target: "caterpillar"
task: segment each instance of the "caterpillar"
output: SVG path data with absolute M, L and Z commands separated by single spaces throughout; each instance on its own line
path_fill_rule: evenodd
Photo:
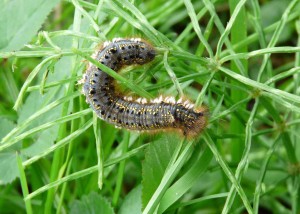
M 193 137 L 198 135 L 204 128 L 207 122 L 206 111 L 208 110 L 204 107 L 194 109 L 194 105 L 187 100 L 180 99 L 176 101 L 174 97 L 168 97 L 164 98 L 161 96 L 153 100 L 148 101 L 144 98 L 133 99 L 132 97 L 128 97 L 117 91 L 114 84 L 113 78 L 89 62 L 86 72 L 83 77 L 79 82 L 83 84 L 82 92 L 86 97 L 86 101 L 96 113 L 98 117 L 107 122 L 114 125 L 119 128 L 124 128 L 130 130 L 146 131 L 173 130 L 180 131 L 185 137 Z M 126 39 L 118 38 L 104 43 L 100 50 L 96 51 L 92 57 L 113 70 L 117 72 L 123 67 L 129 65 L 142 65 L 151 62 L 157 54 L 155 48 L 149 43 L 139 38 Z

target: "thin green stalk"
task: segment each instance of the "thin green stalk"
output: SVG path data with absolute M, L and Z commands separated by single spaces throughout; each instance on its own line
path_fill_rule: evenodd
M 49 36 L 48 32 L 44 31 L 41 32 L 41 33 L 46 40 L 49 45 L 55 50 L 57 51 L 61 51 L 61 48 L 59 47 L 55 44 L 54 43 Z
M 258 38 L 261 48 L 265 48 L 267 47 L 267 43 L 264 31 L 263 30 L 261 18 L 260 7 L 258 0 L 255 0 L 251 1 L 254 14 L 253 23 L 256 33 L 257 31 Z M 268 60 L 267 69 L 268 78 L 271 77 L 272 69 L 272 63 L 269 61 Z
M 50 69 L 46 69 L 46 70 L 43 75 L 42 78 L 40 85 L 40 94 L 43 95 L 44 95 L 45 92 L 44 89 L 48 75 L 50 71 Z
M 219 17 L 214 8 L 214 6 L 210 0 L 203 0 L 204 3 L 206 8 L 207 8 L 210 13 L 213 18 L 214 16 L 214 22 L 219 32 L 223 35 L 225 35 L 225 30 L 221 21 Z M 238 67 L 239 70 L 242 75 L 247 76 L 247 74 L 241 61 L 237 59 L 234 59 L 234 61 Z M 228 36 L 224 36 L 224 40 L 226 47 L 227 47 L 230 54 L 235 54 L 235 51 L 234 51 L 231 43 L 227 37 Z M 218 55 L 215 55 L 215 59 L 219 60 L 220 56 L 216 57 Z M 244 47 L 246 46 L 241 46 Z M 221 51 L 220 54 L 222 53 Z
M 240 48 L 251 44 L 259 40 L 259 36 L 258 33 L 254 33 L 250 35 L 246 38 L 246 39 L 232 46 L 232 49 L 235 50 Z M 274 31 L 280 23 L 280 21 L 278 21 L 263 29 L 263 33 L 265 34 L 269 34 L 274 32 Z M 286 24 L 298 18 L 300 14 L 300 11 L 296 10 L 297 11 L 294 11 L 288 16 Z M 227 55 L 231 52 L 231 49 L 227 49 L 222 52 L 221 55 L 223 57 Z M 226 46 L 228 46 L 227 43 Z
M 98 164 L 94 166 L 90 167 L 61 178 L 48 184 L 47 184 L 31 193 L 26 197 L 24 199 L 25 201 L 35 197 L 44 192 L 49 190 L 50 189 L 58 186 L 63 184 L 63 183 L 78 179 L 91 174 L 98 171 Z M 149 145 L 145 144 L 122 155 L 108 161 L 104 164 L 104 167 L 108 167 L 116 164 L 123 160 L 129 159 L 130 158 L 143 150 Z
M 204 34 L 204 38 L 207 42 L 209 39 L 209 38 L 213 32 L 214 22 L 214 17 L 211 17 L 205 29 Z M 195 55 L 198 56 L 202 56 L 205 49 L 204 43 L 203 45 L 201 42 L 197 48 Z
M 288 17 L 292 10 L 297 4 L 300 1 L 298 0 L 293 0 L 284 12 L 280 21 L 267 47 L 270 48 L 275 46 L 281 34 L 288 19 Z M 269 59 L 270 59 L 270 54 L 265 54 L 264 57 L 263 61 L 261 65 L 257 79 L 259 81 L 261 81 L 262 76 Z
M 118 169 L 116 185 L 112 200 L 112 202 L 113 206 L 117 206 L 120 196 L 122 185 L 124 175 L 125 171 L 125 160 L 124 160 L 122 161 L 121 161 Z M 122 154 L 124 154 L 128 151 L 128 147 L 129 143 L 130 133 L 125 131 L 123 140 L 124 139 L 122 143 Z
M 200 158 L 198 160 L 194 165 L 192 165 L 190 169 L 168 189 L 162 198 L 160 204 L 158 211 L 160 213 L 161 213 L 165 212 L 167 208 L 168 208 L 177 201 L 178 201 L 181 196 L 185 193 L 196 183 L 198 179 L 207 169 L 211 160 L 213 156 L 210 150 L 206 147 Z
M 228 108 L 215 116 L 211 118 L 210 118 L 209 122 L 212 123 L 228 115 L 229 115 L 235 111 L 236 111 L 236 109 L 240 107 L 241 104 L 245 104 L 253 97 L 249 96 L 248 97 L 232 105 Z
M 300 52 L 300 47 L 291 47 L 288 46 L 284 47 L 273 47 L 269 48 L 261 49 L 247 53 L 240 53 L 234 54 L 225 57 L 219 60 L 220 64 L 222 64 L 226 62 L 227 61 L 234 59 L 249 59 L 252 57 L 256 57 L 262 55 L 274 53 L 295 53 Z
M 58 58 L 62 56 L 71 56 L 75 54 L 69 49 L 63 50 L 59 52 L 55 50 L 47 48 L 47 50 L 26 51 L 22 51 L 4 52 L 0 52 L 0 58 L 10 58 L 15 57 L 22 58 L 41 57 L 46 57 Z M 88 49 L 81 49 L 82 52 L 91 53 L 92 51 L 90 48 Z M 45 64 L 45 62 L 43 60 L 41 63 Z M 49 61 L 49 59 L 47 58 L 48 60 L 46 61 Z
M 183 97 L 184 95 L 181 87 L 177 78 L 175 74 L 168 63 L 168 51 L 166 51 L 164 55 L 164 65 L 170 77 L 173 82 L 173 83 L 175 86 L 180 97 Z
M 296 154 L 295 147 L 288 132 L 286 131 L 285 130 L 282 134 L 282 139 L 284 143 L 285 144 L 283 144 L 286 150 L 287 154 L 287 156 L 292 165 L 297 165 L 299 161 L 298 159 L 299 159 Z
M 191 33 L 190 31 L 193 29 L 193 24 L 191 23 L 190 22 L 187 26 L 182 32 L 176 39 L 174 42 L 174 44 L 179 45 L 185 37 Z M 196 16 L 197 21 L 198 20 L 202 18 L 207 12 L 207 8 L 205 7 L 204 6 Z M 213 0 L 213 2 L 215 2 L 218 0 Z M 206 39 L 207 41 L 207 38 Z M 204 48 L 204 45 L 203 46 Z
M 254 14 L 254 26 L 257 33 L 259 42 L 261 47 L 264 48 L 268 47 L 267 46 L 267 44 L 264 31 L 263 30 L 261 21 L 261 9 L 258 0 L 255 0 L 251 1 L 251 2 Z
M 259 104 L 259 100 L 257 99 L 255 104 L 251 112 L 251 114 L 247 122 L 245 130 L 246 133 L 245 140 L 244 150 L 242 156 L 235 173 L 235 176 L 238 182 L 240 182 L 242 178 L 242 177 L 247 169 L 247 165 L 249 157 L 251 145 L 252 137 L 252 128 L 254 120 Z M 229 212 L 232 206 L 235 199 L 236 191 L 234 186 L 232 185 L 225 203 L 224 207 L 221 214 L 225 214 Z
M 300 176 L 298 175 L 297 175 L 293 177 L 293 184 L 291 192 L 292 204 L 292 213 L 294 214 L 299 213 L 300 209 L 300 196 L 299 198 L 300 190 Z M 293 76 L 293 78 L 295 83 L 294 92 L 295 94 L 299 94 L 300 74 L 298 73 Z M 295 25 L 298 36 L 297 46 L 300 46 L 300 19 L 298 19 Z M 295 54 L 295 67 L 300 65 L 300 52 L 299 52 Z M 295 150 L 297 151 L 298 150 L 299 151 L 299 145 L 297 145 L 297 142 L 299 138 L 299 136 L 298 135 L 298 139 L 296 135 L 295 136 L 292 140 L 295 146 Z M 294 121 L 299 120 L 299 114 L 292 114 Z M 292 129 L 297 134 L 300 127 L 299 124 Z M 298 158 L 299 156 L 299 152 L 297 154 Z
M 174 164 L 169 167 L 166 171 L 159 185 L 154 193 L 143 211 L 143 214 L 149 213 L 153 213 L 156 210 L 159 203 L 163 195 L 176 176 L 183 165 L 185 161 L 190 155 L 192 152 L 193 147 L 192 143 L 187 143 L 189 144 L 186 144 L 184 149 Z M 178 146 L 182 146 L 179 143 Z
M 148 20 L 151 20 L 151 25 L 154 26 L 159 25 L 162 19 L 166 19 L 168 17 L 173 13 L 179 8 L 183 5 L 183 3 L 182 1 L 174 0 L 168 0 L 170 1 L 165 1 L 163 5 L 162 5 L 158 8 L 156 8 L 156 10 L 151 11 L 145 15 Z
M 182 146 L 184 146 L 184 142 L 186 141 L 182 140 L 181 141 L 181 142 L 177 144 L 177 147 L 176 147 L 172 156 L 170 159 L 170 160 L 167 167 L 166 166 L 166 170 L 169 170 L 175 163 L 178 158 L 180 153 L 184 147 Z
M 74 147 L 73 138 L 70 138 L 70 140 L 68 144 L 67 157 L 66 155 L 65 163 L 64 165 L 66 169 L 65 172 L 65 176 L 69 175 L 71 169 L 73 150 Z M 56 213 L 58 214 L 62 212 L 62 206 L 64 201 L 66 189 L 67 187 L 67 183 L 64 183 L 61 190 L 61 193 L 57 208 Z M 68 137 L 72 135 L 74 133 L 79 129 L 82 129 L 79 124 L 79 119 L 75 119 L 71 121 L 71 128 L 70 133 L 71 133 Z M 77 98 L 73 100 L 73 112 L 79 112 L 79 98 Z M 63 173 L 63 170 L 60 171 Z M 87 109 L 90 110 L 92 109 Z
M 300 97 L 296 95 L 277 89 L 255 81 L 238 74 L 233 72 L 230 70 L 224 67 L 219 67 L 219 70 L 223 72 L 227 75 L 239 82 L 243 83 L 248 86 L 264 91 L 268 93 L 276 96 L 289 101 L 293 103 L 300 103 Z M 292 104 L 291 104 L 292 106 L 294 105 Z
M 179 208 L 186 207 L 184 206 L 189 206 L 195 204 L 195 205 L 200 203 L 201 202 L 208 200 L 215 200 L 219 198 L 222 198 L 227 197 L 228 193 L 218 193 L 220 194 L 216 194 L 205 196 L 195 199 L 184 202 L 180 202 L 176 204 L 176 205 L 171 208 L 171 210 L 175 210 Z
M 73 5 L 75 6 L 76 10 L 80 11 L 80 13 L 88 19 L 91 25 L 95 31 L 101 39 L 102 40 L 104 41 L 108 39 L 103 35 L 101 30 L 99 26 L 98 25 L 87 11 L 83 9 L 77 0 L 72 0 Z M 74 31 L 76 31 L 75 29 Z
M 292 75 L 298 74 L 299 76 L 300 71 L 300 67 L 295 67 L 287 71 L 283 72 L 268 79 L 269 80 L 264 83 L 268 85 L 269 85 L 273 83 L 283 79 Z M 298 53 L 300 53 L 299 51 Z M 295 88 L 297 88 L 296 86 Z
M 273 145 L 271 145 L 269 150 L 268 150 L 262 163 L 260 171 L 260 175 L 256 183 L 256 186 L 254 194 L 253 203 L 253 209 L 255 214 L 258 214 L 259 212 L 259 203 L 261 195 L 262 188 L 263 182 L 264 179 L 267 171 L 267 169 L 270 159 L 274 153 L 280 141 L 280 137 L 278 134 L 278 136 L 274 142 Z
M 15 144 L 25 138 L 34 134 L 42 131 L 54 126 L 65 123 L 69 121 L 72 121 L 78 118 L 87 114 L 91 113 L 92 110 L 90 109 L 86 109 L 86 110 L 79 112 L 73 113 L 75 114 L 65 116 L 57 119 L 53 121 L 48 122 L 36 127 L 29 130 L 19 135 L 18 135 L 9 141 L 7 146 L 11 146 Z
M 231 17 L 227 25 L 218 42 L 217 47 L 216 54 L 216 58 L 219 58 L 220 56 L 221 51 L 226 38 L 227 38 L 232 29 L 234 33 L 234 24 L 237 24 L 234 22 L 240 21 L 244 24 L 238 26 L 243 28 L 246 23 L 244 17 L 243 19 L 243 14 L 241 17 L 241 13 L 245 13 L 243 11 L 244 5 L 246 2 L 246 0 L 239 0 L 241 1 L 234 0 L 230 0 L 230 7 L 232 8 L 233 12 L 231 13 Z M 242 29 L 241 31 L 243 31 Z
M 66 83 L 68 83 L 72 81 L 77 81 L 83 78 L 78 76 L 77 77 L 69 78 L 58 81 L 54 81 L 48 84 L 43 86 L 44 92 L 47 89 L 49 89 L 53 87 L 60 86 Z M 34 85 L 36 86 L 32 86 L 28 87 L 27 92 L 36 91 L 34 90 L 39 90 L 41 87 L 41 85 Z
M 93 126 L 95 138 L 95 143 L 97 154 L 98 173 L 98 185 L 99 189 L 102 189 L 103 182 L 104 158 L 103 150 L 104 148 L 101 135 L 101 124 L 96 114 L 93 114 Z
M 87 40 L 93 41 L 94 42 L 99 43 L 104 40 L 101 39 L 101 38 L 89 35 L 81 32 L 77 32 L 70 30 L 60 30 L 58 31 L 48 32 L 48 35 L 51 37 L 67 36 L 71 36 L 79 38 L 83 38 Z
M 214 156 L 219 164 L 222 168 L 227 177 L 231 182 L 235 189 L 238 193 L 240 195 L 241 199 L 243 202 L 246 209 L 249 214 L 253 214 L 253 211 L 249 201 L 243 189 L 240 185 L 238 181 L 236 179 L 228 166 L 221 155 L 219 153 L 211 138 L 207 132 L 205 131 L 204 130 L 203 136 L 205 141 L 211 150 L 214 155 Z
M 16 110 L 18 110 L 19 109 L 21 105 L 26 92 L 30 84 L 36 76 L 41 69 L 47 64 L 53 60 L 54 60 L 60 57 L 60 54 L 55 54 L 45 59 L 40 63 L 35 68 L 29 75 L 23 85 L 20 91 L 17 99 L 13 108 Z
M 294 146 L 292 142 L 289 134 L 286 130 L 284 123 L 286 123 L 284 121 L 278 112 L 275 106 L 273 106 L 272 102 L 267 99 L 266 99 L 263 97 L 261 97 L 261 102 L 263 102 L 263 106 L 265 107 L 272 117 L 276 123 L 277 127 L 276 127 L 281 134 L 281 136 L 284 142 L 283 146 L 285 147 L 289 161 L 293 164 L 299 163 L 295 152 Z
M 9 147 L 12 145 L 11 141 L 15 135 L 19 133 L 25 129 L 35 120 L 40 116 L 54 108 L 59 105 L 66 102 L 71 99 L 75 98 L 75 97 L 79 96 L 80 92 L 76 92 L 76 93 L 70 95 L 54 101 L 41 109 L 29 117 L 28 119 L 24 121 L 15 128 L 10 131 L 5 137 L 3 137 L 0 143 L 0 151 L 4 150 L 4 149 Z
M 67 189 L 67 184 L 69 183 L 65 182 L 62 187 L 61 189 L 61 193 L 57 207 L 56 212 L 56 214 L 64 213 L 66 211 L 63 209 L 63 205 L 65 197 L 64 198 L 65 194 L 65 193 Z M 68 159 L 67 158 L 68 162 L 67 160 L 68 165 L 67 163 L 66 175 L 69 175 L 71 170 L 72 158 L 70 160 Z M 70 153 L 68 149 L 68 151 L 68 156 Z
M 208 53 L 210 58 L 213 58 L 213 52 L 210 46 L 204 37 L 199 26 L 197 17 L 192 4 L 190 0 L 183 0 L 185 4 L 186 8 L 192 22 L 193 27 L 200 41 L 205 47 Z
M 288 102 L 284 99 L 280 97 L 276 96 L 276 94 L 272 94 L 264 92 L 260 92 L 260 94 L 261 96 L 269 98 L 274 101 L 281 106 L 286 107 L 284 108 L 288 109 L 293 112 L 300 113 L 300 107 L 297 107 L 299 106 L 293 104 L 293 103 Z
M 196 106 L 200 106 L 202 104 L 204 97 L 205 94 L 208 89 L 208 87 L 209 87 L 211 83 L 214 78 L 216 72 L 212 71 L 209 78 L 205 83 L 203 87 L 196 100 L 195 105 Z
M 103 181 L 103 167 L 104 163 L 103 148 L 101 134 L 101 128 L 100 124 L 101 124 L 96 115 L 97 114 L 93 114 L 93 127 L 95 138 L 95 145 L 97 153 L 98 173 L 98 185 L 99 189 L 102 189 Z M 92 34 L 93 32 L 92 33 L 93 28 L 95 29 L 99 29 L 98 25 L 93 20 L 97 20 L 101 11 L 105 10 L 104 0 L 99 0 L 99 1 L 96 8 L 93 8 L 94 12 L 93 18 L 80 6 L 84 2 L 80 2 L 76 0 L 75 2 L 75 6 L 82 11 L 92 24 L 88 30 L 88 34 Z M 106 36 L 107 32 L 102 32 L 100 38 L 101 36 L 101 40 L 107 40 Z M 82 45 L 82 47 L 86 47 L 86 41 L 84 41 Z M 101 33 L 96 31 L 97 34 Z
M 160 44 L 164 41 L 160 41 L 159 37 L 157 37 L 158 32 L 156 30 L 148 21 L 144 15 L 133 5 L 126 0 L 116 0 L 117 4 L 116 3 L 112 1 L 110 2 L 110 6 L 114 11 L 115 13 L 124 18 L 128 22 L 136 28 L 140 30 L 145 33 L 146 36 L 155 44 Z M 126 9 L 132 13 L 130 14 L 122 8 L 128 8 Z M 132 18 L 131 14 L 132 15 L 134 16 Z
M 292 213 L 295 214 L 299 213 L 299 204 L 300 198 L 299 200 L 300 186 L 300 176 L 298 175 L 297 175 L 292 178 L 292 187 L 290 191 L 291 192 L 292 204 Z
M 17 162 L 19 170 L 20 176 L 20 180 L 23 196 L 23 198 L 26 198 L 29 194 L 28 185 L 24 169 L 22 163 L 22 158 L 17 151 L 16 156 Z M 27 214 L 31 214 L 33 213 L 32 209 L 31 200 L 25 200 L 25 202 L 26 210 Z
M 64 160 L 65 151 L 62 147 L 62 149 L 58 149 L 54 154 L 53 162 L 51 168 L 50 177 L 50 181 L 54 181 L 60 177 L 58 176 L 62 175 L 62 171 L 60 175 L 60 169 L 61 169 L 63 160 Z M 49 189 L 45 203 L 44 213 L 48 214 L 52 213 L 53 204 L 56 190 L 56 188 L 52 188 L 54 189 Z M 80 31 L 81 19 L 81 11 L 76 8 L 75 10 L 73 26 L 74 31 Z M 67 124 L 62 124 L 59 128 L 58 140 L 60 140 L 64 138 L 67 134 L 66 127 Z M 71 77 L 75 77 L 77 74 L 76 66 L 77 64 L 77 57 L 75 56 L 72 61 Z M 62 108 L 62 112 L 61 115 L 63 116 L 68 114 L 70 102 L 65 102 Z M 74 84 L 75 83 L 71 82 L 68 87 L 66 94 L 67 95 L 73 93 L 74 89 Z M 74 38 L 73 41 L 72 47 L 74 48 L 78 48 L 78 38 Z

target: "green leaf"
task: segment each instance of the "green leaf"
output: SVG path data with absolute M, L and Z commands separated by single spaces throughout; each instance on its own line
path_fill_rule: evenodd
M 169 137 L 164 137 L 150 144 L 145 155 L 145 160 L 143 163 L 143 167 L 142 172 L 143 170 L 142 191 L 142 203 L 143 207 L 145 207 L 155 191 L 159 185 L 166 169 L 169 163 L 177 145 L 180 141 L 176 139 Z
M 15 124 L 11 121 L 7 119 L 3 118 L 0 118 L 0 140 L 8 133 L 14 128 L 15 128 Z
M 49 147 L 53 145 L 55 140 L 56 140 L 58 132 L 58 126 L 55 126 L 43 131 L 42 131 L 37 134 L 36 133 L 36 138 L 34 143 L 28 147 L 24 149 L 22 149 L 22 154 L 28 157 L 32 157 L 40 154 L 46 151 Z
M 196 183 L 201 175 L 206 171 L 213 156 L 211 152 L 208 148 L 205 148 L 205 149 L 201 156 L 198 160 L 195 160 L 195 162 L 184 175 L 171 186 L 167 191 L 161 201 L 159 209 L 159 213 L 163 213 L 167 208 L 173 204 L 184 194 Z
M 30 136 L 33 143 L 29 146 L 23 149 L 21 153 L 29 157 L 36 155 L 42 152 L 51 146 L 55 140 L 57 136 L 58 131 L 58 127 L 55 126 L 45 130 L 37 133 L 31 136 Z M 26 100 L 20 112 L 19 117 L 18 124 L 22 124 L 24 120 L 28 118 L 37 111 L 44 107 L 52 98 L 57 99 L 57 94 L 53 97 L 52 93 L 46 93 L 43 97 L 36 91 L 31 93 Z M 60 117 L 60 112 L 61 107 L 59 106 L 42 115 L 36 119 L 31 121 L 29 127 L 25 130 L 29 130 L 45 123 L 56 119 Z M 51 90 L 54 94 L 53 90 Z
M 19 173 L 16 160 L 16 156 L 14 152 L 7 152 L 3 153 L 0 153 L 0 185 L 6 184 L 12 182 L 19 174 Z M 0 139 L 1 139 L 15 127 L 15 124 L 11 121 L 7 119 L 3 118 L 0 118 Z
M 60 0 L 13 0 L 9 1 L 5 0 L 0 2 L 0 41 L 0 51 L 15 51 L 21 49 L 25 44 L 29 42 L 41 27 L 45 20 L 47 16 L 59 1 Z
M 142 204 L 141 200 L 142 194 L 142 190 L 141 185 L 139 185 L 131 191 L 125 198 L 122 204 L 118 213 L 121 214 L 132 214 L 134 210 L 134 213 L 137 214 L 142 213 L 142 208 L 141 204 Z
M 4 153 L 0 153 L 0 185 L 3 185 L 11 182 L 17 177 L 19 177 L 19 173 L 17 165 L 16 157 L 15 153 L 11 152 L 8 152 Z
M 86 195 L 81 198 L 81 200 L 75 200 L 72 204 L 70 209 L 70 213 L 73 214 L 83 214 L 81 213 L 90 214 L 98 213 L 101 214 L 112 214 L 114 213 L 113 209 L 108 201 L 100 195 L 94 192 L 92 192 L 88 195 Z
M 18 124 L 21 124 L 32 115 L 39 110 L 47 105 L 48 103 L 58 99 L 64 95 L 64 89 L 54 87 L 46 91 L 44 95 L 41 95 L 38 91 L 34 91 L 30 93 L 21 109 L 19 113 L 19 117 Z M 47 149 L 53 144 L 57 137 L 58 131 L 58 126 L 55 126 L 39 132 L 33 135 L 32 138 L 35 142 L 22 150 L 22 154 L 31 157 L 40 154 Z M 63 57 L 57 61 L 54 69 L 54 73 L 49 74 L 46 82 L 58 81 L 65 79 L 69 75 L 70 63 L 70 57 Z M 46 123 L 52 121 L 61 117 L 61 106 L 59 106 L 50 110 L 31 122 L 30 127 L 27 129 L 33 128 Z M 39 83 L 43 75 L 44 69 L 39 73 L 37 78 Z

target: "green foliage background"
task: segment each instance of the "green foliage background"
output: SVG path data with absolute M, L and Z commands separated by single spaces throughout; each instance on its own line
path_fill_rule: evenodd
M 0 2 L 0 100 L 0 213 L 201 213 L 300 213 L 299 183 L 300 129 L 300 73 L 300 0 L 203 0 L 199 1 L 187 0 L 96 0 L 92 1 L 74 0 L 5 0 Z M 126 68 L 119 75 L 105 68 L 120 84 L 125 93 L 150 98 L 163 94 L 164 96 L 187 97 L 198 105 L 206 105 L 210 112 L 208 126 L 198 139 L 188 141 L 172 133 L 149 134 L 120 130 L 98 119 L 89 108 L 80 92 L 81 86 L 76 83 L 82 77 L 87 61 L 95 63 L 90 56 L 99 44 L 117 37 L 142 37 L 151 42 L 157 49 L 159 53 L 152 65 Z

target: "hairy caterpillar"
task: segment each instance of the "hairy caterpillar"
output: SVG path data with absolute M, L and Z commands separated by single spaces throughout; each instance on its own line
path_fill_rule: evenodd
M 206 112 L 206 108 L 201 107 L 194 110 L 194 105 L 187 101 L 180 99 L 177 102 L 174 97 L 168 97 L 164 99 L 161 97 L 148 101 L 144 98 L 140 98 L 135 100 L 131 97 L 127 97 L 116 91 L 113 82 L 113 78 L 94 65 L 90 63 L 80 83 L 83 83 L 83 93 L 86 97 L 86 100 L 96 113 L 98 117 L 116 126 L 132 130 L 137 130 L 141 131 L 146 130 L 153 131 L 158 130 L 173 129 L 180 130 L 184 136 L 193 137 L 199 134 L 203 129 L 207 123 Z M 155 58 L 156 54 L 154 47 L 140 38 L 124 39 L 119 38 L 109 42 L 105 42 L 101 49 L 94 54 L 93 58 L 115 71 L 119 70 L 126 65 L 145 64 L 151 61 Z

